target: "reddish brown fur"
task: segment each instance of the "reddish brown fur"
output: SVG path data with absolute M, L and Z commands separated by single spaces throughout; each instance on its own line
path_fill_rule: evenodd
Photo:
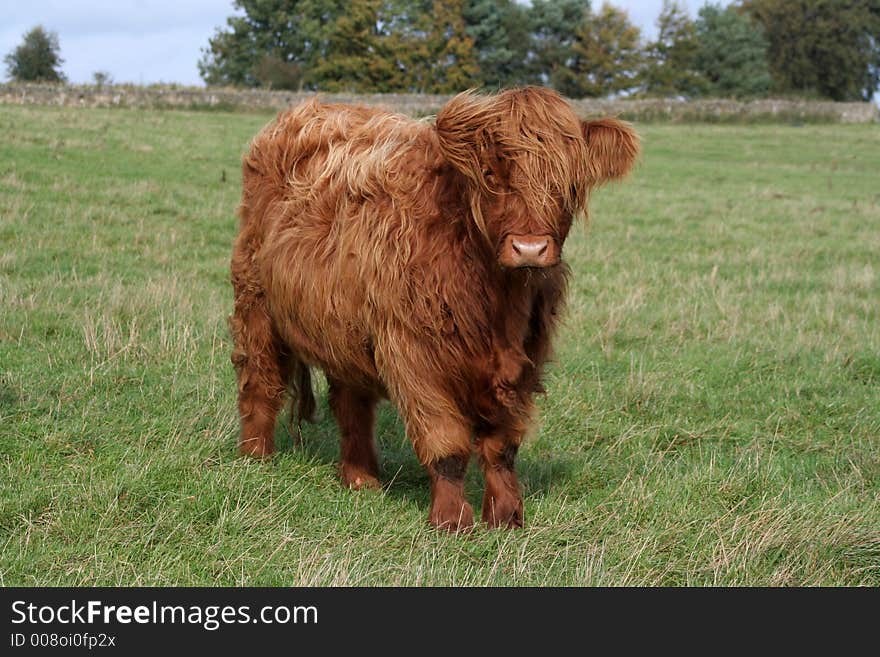
M 522 503 L 514 468 L 515 453 L 528 426 L 565 291 L 567 269 L 563 263 L 543 268 L 509 269 L 499 264 L 508 234 L 547 236 L 558 255 L 575 215 L 585 213 L 590 188 L 628 172 L 638 152 L 638 138 L 627 124 L 611 119 L 583 123 L 554 91 L 528 87 L 487 97 L 466 92 L 450 100 L 432 124 L 364 107 L 307 102 L 283 113 L 255 138 L 244 160 L 241 223 L 231 262 L 236 307 L 230 320 L 235 346 L 232 358 L 238 374 L 242 453 L 263 456 L 272 453 L 275 419 L 287 389 L 296 394 L 301 417 L 314 410 L 308 368 L 323 368 L 330 384 L 330 405 L 341 431 L 341 475 L 346 486 L 379 486 L 373 431 L 374 408 L 379 397 L 389 397 L 398 407 L 418 456 L 428 469 L 432 484 L 431 523 L 451 529 L 469 528 L 474 516 L 463 495 L 463 475 L 472 452 L 476 453 L 486 479 L 482 516 L 492 526 L 522 526 Z

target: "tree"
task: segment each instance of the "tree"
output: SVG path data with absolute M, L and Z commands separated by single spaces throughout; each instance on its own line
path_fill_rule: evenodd
M 532 24 L 534 63 L 537 78 L 551 86 L 562 94 L 573 96 L 579 95 L 581 89 L 576 68 L 574 46 L 578 39 L 578 32 L 583 26 L 589 15 L 590 6 L 587 0 L 533 0 L 529 16 Z
M 305 80 L 301 64 L 294 61 L 286 61 L 277 54 L 267 53 L 258 57 L 252 68 L 252 75 L 260 86 L 272 89 L 280 89 L 297 90 L 302 88 Z
M 92 73 L 93 84 L 99 88 L 113 84 L 113 80 L 111 75 L 108 71 L 99 70 Z
M 397 90 L 400 85 L 392 54 L 388 51 L 379 28 L 381 0 L 353 0 L 343 3 L 333 13 L 333 17 L 322 31 L 321 54 L 308 75 L 315 87 L 329 91 L 372 92 L 387 92 Z
M 707 4 L 700 9 L 696 25 L 696 32 L 699 43 L 697 66 L 709 85 L 709 92 L 714 95 L 734 97 L 766 96 L 772 83 L 766 60 L 767 42 L 761 31 L 732 7 L 723 8 L 719 5 Z
M 463 0 L 434 0 L 431 15 L 431 27 L 428 38 L 428 46 L 431 57 L 432 84 L 427 90 L 434 93 L 452 93 L 464 90 L 478 84 L 479 73 L 473 39 L 467 34 L 463 12 Z
M 574 67 L 576 74 L 574 96 L 600 97 L 632 90 L 639 84 L 639 75 L 642 64 L 642 52 L 640 48 L 640 30 L 630 22 L 627 13 L 606 3 L 602 7 L 599 13 L 591 16 L 577 31 L 577 40 L 572 48 L 575 61 Z
M 467 0 L 463 11 L 467 34 L 473 39 L 482 86 L 496 88 L 528 84 L 534 80 L 534 75 L 530 68 L 529 59 L 532 37 L 528 11 L 524 6 L 512 0 Z
M 880 65 L 880 0 L 745 0 L 742 10 L 763 28 L 769 41 L 768 62 L 775 89 L 782 92 L 824 97 L 836 100 L 869 100 L 877 88 Z
M 7 73 L 12 80 L 21 81 L 63 82 L 67 79 L 60 68 L 63 62 L 60 56 L 60 46 L 57 32 L 48 32 L 41 26 L 36 26 L 24 35 L 22 43 L 3 58 L 7 68 Z
M 320 2 L 313 0 L 234 0 L 234 7 L 245 13 L 227 18 L 226 29 L 218 28 L 198 63 L 200 74 L 208 85 L 273 86 L 296 88 L 306 84 L 304 72 L 314 64 L 321 41 L 319 33 L 323 24 L 332 18 Z
M 675 0 L 664 0 L 662 8 L 656 24 L 658 31 L 657 39 L 646 45 L 645 54 L 645 67 L 643 75 L 643 88 L 649 94 L 663 96 L 683 95 L 688 96 L 698 95 L 706 89 L 706 82 L 697 69 L 697 61 L 700 47 L 694 22 L 690 18 L 685 8 Z
M 466 31 L 461 0 L 238 0 L 234 5 L 245 14 L 228 18 L 225 29 L 219 29 L 210 40 L 198 67 L 206 83 L 362 92 L 420 91 L 453 91 L 478 84 L 479 78 L 473 43 Z
M 433 83 L 431 75 L 431 65 L 432 59 L 429 45 L 431 0 L 389 0 L 380 19 L 383 25 L 384 42 L 395 69 L 398 73 L 395 91 L 424 92 L 430 88 Z

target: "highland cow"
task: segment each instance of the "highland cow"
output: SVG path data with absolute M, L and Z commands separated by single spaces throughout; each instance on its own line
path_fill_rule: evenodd
M 276 416 L 289 392 L 303 418 L 315 411 L 309 368 L 322 368 L 329 384 L 329 405 L 341 431 L 340 475 L 349 488 L 379 487 L 379 470 L 373 432 L 376 403 L 387 396 L 396 405 L 419 460 L 426 466 L 431 482 L 430 524 L 455 531 L 473 526 L 473 512 L 463 493 L 464 475 L 473 452 L 485 474 L 482 519 L 492 527 L 522 527 L 523 504 L 513 464 L 531 416 L 565 292 L 568 269 L 561 259 L 563 244 L 576 216 L 584 216 L 591 189 L 628 173 L 638 153 L 638 138 L 629 125 L 612 118 L 582 122 L 558 93 L 542 88 L 521 88 L 483 96 L 470 91 L 453 97 L 430 123 L 366 107 L 309 101 L 282 113 L 256 136 L 243 160 L 243 192 L 231 270 L 235 301 L 231 325 L 238 382 L 242 453 L 261 457 L 273 453 Z

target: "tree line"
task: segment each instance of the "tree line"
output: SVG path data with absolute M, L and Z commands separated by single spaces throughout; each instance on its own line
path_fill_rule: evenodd
M 756 98 L 774 95 L 840 100 L 870 100 L 880 81 L 880 0 L 740 0 L 728 5 L 705 3 L 693 20 L 678 0 L 665 0 L 656 22 L 656 37 L 646 40 L 624 11 L 608 3 L 596 8 L 584 0 L 428 0 L 234 0 L 235 13 L 210 39 L 197 66 L 206 84 L 322 91 L 450 93 L 473 87 L 496 88 L 532 84 L 548 85 L 571 97 L 635 96 Z M 22 44 L 4 57 L 8 75 L 15 80 L 64 81 L 58 36 L 38 26 L 25 35 Z M 95 84 L 111 82 L 107 72 L 95 73 Z
M 529 84 L 546 84 L 571 97 L 600 97 L 610 95 L 760 97 L 775 94 L 846 100 L 869 100 L 880 79 L 880 0 L 741 0 L 729 5 L 705 3 L 694 20 L 677 0 L 664 0 L 655 39 L 646 40 L 624 11 L 608 3 L 594 9 L 586 0 L 533 0 L 529 4 L 504 0 L 234 0 L 239 12 L 213 34 L 198 66 L 206 84 L 330 91 L 451 93 L 470 87 L 493 88 Z

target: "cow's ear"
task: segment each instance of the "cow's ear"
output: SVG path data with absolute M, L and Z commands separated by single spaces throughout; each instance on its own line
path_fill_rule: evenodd
M 604 118 L 582 123 L 583 136 L 587 144 L 591 184 L 596 185 L 625 176 L 631 169 L 640 151 L 640 139 L 630 124 L 613 118 Z

